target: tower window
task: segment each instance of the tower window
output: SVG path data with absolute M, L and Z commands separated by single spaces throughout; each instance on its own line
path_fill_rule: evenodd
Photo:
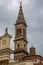
M 16 35 L 20 35 L 21 33 L 21 28 L 16 30 Z
M 20 48 L 20 44 L 18 44 L 17 47 Z
M 37 62 L 37 59 L 34 59 L 35 62 Z
M 24 43 L 24 48 L 25 50 L 26 46 Z
M 25 43 L 24 46 L 25 48 Z

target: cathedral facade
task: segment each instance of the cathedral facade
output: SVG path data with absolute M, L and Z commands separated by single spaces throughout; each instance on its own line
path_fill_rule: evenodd
M 15 29 L 15 37 L 14 41 L 15 47 L 14 45 L 15 50 L 13 50 L 15 51 L 11 50 L 10 45 L 12 43 L 10 43 L 12 36 L 8 33 L 8 29 L 6 26 L 5 33 L 4 35 L 0 37 L 0 65 L 43 65 L 43 57 L 39 55 L 37 55 L 36 50 L 36 48 L 32 46 L 30 49 L 29 47 L 30 53 L 28 53 L 27 48 L 28 43 L 26 34 L 27 26 L 24 16 L 22 8 L 22 4 L 20 1 L 20 6 L 19 10 L 18 17 L 15 24 L 14 23 Z M 14 54 L 14 59 L 12 59 L 14 60 L 10 59 L 10 54 Z

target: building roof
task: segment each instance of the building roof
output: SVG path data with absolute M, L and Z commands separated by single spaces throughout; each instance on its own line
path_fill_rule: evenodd
M 43 60 L 43 57 L 39 55 L 30 55 L 26 56 L 22 59 L 24 60 L 35 59 Z
M 32 43 L 32 47 L 31 45 L 30 50 L 31 48 L 35 49 L 35 48 Z
M 36 65 L 43 65 L 43 63 L 36 63 L 38 64 L 33 64 Z

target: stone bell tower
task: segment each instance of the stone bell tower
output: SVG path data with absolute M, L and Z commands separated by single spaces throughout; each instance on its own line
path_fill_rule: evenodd
M 28 54 L 27 51 L 27 42 L 28 44 L 27 40 L 26 33 L 27 24 L 26 24 L 23 12 L 22 7 L 22 2 L 20 2 L 20 5 L 18 17 L 15 24 L 15 40 L 14 41 L 15 45 L 15 49 L 14 53 L 15 55 L 14 59 L 18 60 L 22 60 L 23 57 Z
M 10 48 L 10 43 L 12 36 L 8 34 L 8 28 L 5 29 L 5 34 L 4 35 L 0 37 L 0 65 L 8 65 L 10 57 L 10 55 L 12 52 L 12 50 Z

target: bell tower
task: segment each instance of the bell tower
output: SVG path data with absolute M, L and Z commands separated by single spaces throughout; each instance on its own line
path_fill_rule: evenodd
M 27 42 L 28 44 L 27 40 L 26 33 L 27 24 L 26 24 L 23 12 L 22 7 L 22 2 L 20 2 L 20 5 L 18 17 L 15 24 L 15 40 L 14 41 L 15 45 L 15 49 L 14 53 L 15 55 L 14 59 L 19 60 L 21 60 L 24 56 L 28 54 L 27 51 Z

